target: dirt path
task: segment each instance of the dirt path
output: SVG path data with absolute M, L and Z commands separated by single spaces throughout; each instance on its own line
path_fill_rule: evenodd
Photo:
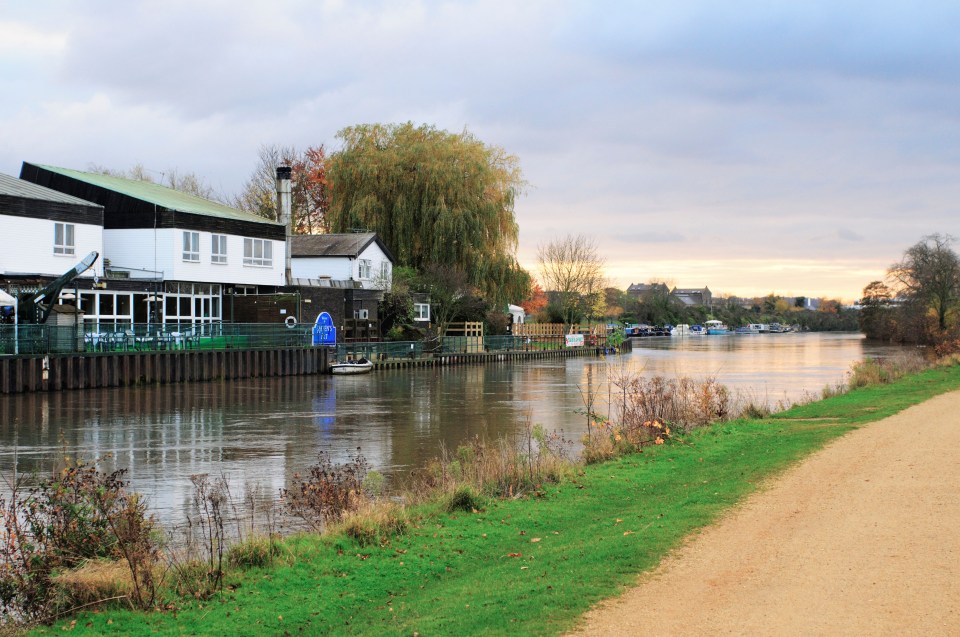
M 577 635 L 960 635 L 960 392 L 952 392 L 851 433 L 790 470 L 718 523 L 693 539 L 621 597 L 602 604 L 585 615 Z

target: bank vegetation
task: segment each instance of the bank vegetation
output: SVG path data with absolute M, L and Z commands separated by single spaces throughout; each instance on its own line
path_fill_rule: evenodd
M 129 490 L 122 471 L 104 475 L 94 464 L 73 461 L 27 489 L 24 476 L 13 476 L 9 496 L 0 501 L 0 597 L 4 630 L 48 631 L 50 621 L 80 633 L 258 634 L 295 627 L 314 633 L 392 634 L 417 630 L 524 634 L 560 631 L 591 603 L 611 593 L 632 574 L 651 566 L 686 534 L 710 521 L 765 476 L 859 422 L 881 416 L 960 384 L 955 357 L 942 362 L 916 383 L 902 377 L 932 364 L 915 356 L 868 360 L 854 367 L 845 386 L 824 388 L 825 400 L 777 413 L 710 380 L 645 378 L 610 364 L 606 386 L 582 387 L 585 429 L 579 444 L 532 422 L 513 440 L 472 439 L 439 455 L 392 486 L 357 453 L 343 464 L 322 455 L 276 495 L 250 493 L 239 503 L 226 477 L 196 476 L 188 541 L 173 541 L 151 516 L 143 499 Z M 595 396 L 611 397 L 600 409 Z

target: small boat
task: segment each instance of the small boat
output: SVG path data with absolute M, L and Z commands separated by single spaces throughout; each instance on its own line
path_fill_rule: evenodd
M 706 330 L 701 324 L 696 324 L 689 327 L 689 336 L 703 336 L 707 334 Z
M 729 334 L 729 328 L 719 320 L 705 320 L 706 333 L 709 335 L 724 335 Z
M 689 335 L 690 331 L 690 326 L 687 324 L 679 324 L 672 328 L 671 333 L 672 336 L 685 336 Z
M 365 358 L 359 358 L 361 359 L 334 363 L 331 367 L 331 373 L 337 375 L 351 375 L 369 373 L 373 368 L 373 363 Z

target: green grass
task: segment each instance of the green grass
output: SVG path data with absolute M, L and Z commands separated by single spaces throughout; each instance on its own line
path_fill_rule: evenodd
M 288 537 L 285 550 L 296 557 L 269 568 L 232 572 L 226 580 L 234 589 L 211 601 L 177 600 L 178 611 L 147 614 L 112 609 L 76 615 L 73 634 L 242 635 L 287 634 L 406 635 L 552 635 L 567 630 L 589 606 L 633 583 L 638 573 L 653 567 L 686 536 L 707 525 L 767 479 L 829 441 L 866 422 L 882 418 L 935 395 L 960 387 L 960 367 L 931 369 L 889 385 L 869 387 L 757 421 L 737 421 L 699 430 L 682 441 L 590 467 L 573 481 L 547 488 L 543 498 L 489 502 L 481 513 L 444 513 L 437 504 L 411 512 L 412 525 L 405 536 L 393 538 L 387 546 L 363 547 L 345 538 Z M 69 622 L 37 630 L 37 634 L 59 634 Z M 681 603 L 665 590 L 663 603 Z

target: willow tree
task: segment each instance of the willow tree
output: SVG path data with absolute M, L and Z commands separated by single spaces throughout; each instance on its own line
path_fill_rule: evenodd
M 408 123 L 360 125 L 343 129 L 337 135 L 343 148 L 329 157 L 328 171 L 332 199 L 327 217 L 332 232 L 347 232 L 360 229 L 377 232 L 396 257 L 398 264 L 422 270 L 434 266 L 457 268 L 490 301 L 497 304 L 520 300 L 528 294 L 530 277 L 516 262 L 518 228 L 514 214 L 514 201 L 524 186 L 517 158 L 498 147 L 485 144 L 468 132 L 450 133 L 431 126 Z

